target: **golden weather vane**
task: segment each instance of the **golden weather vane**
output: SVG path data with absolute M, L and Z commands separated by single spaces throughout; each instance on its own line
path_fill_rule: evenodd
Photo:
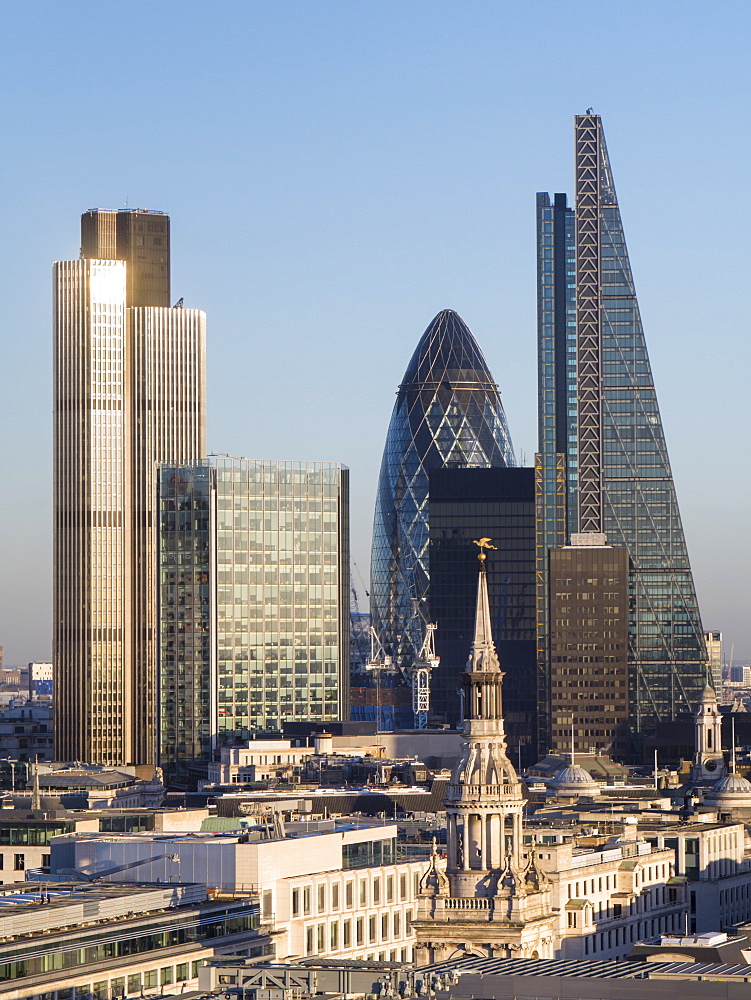
M 497 550 L 497 547 L 491 544 L 491 538 L 487 537 L 484 537 L 478 540 L 473 540 L 473 544 L 477 545 L 480 549 L 480 553 L 478 554 L 478 558 L 482 563 L 486 558 L 485 550 L 490 549 Z

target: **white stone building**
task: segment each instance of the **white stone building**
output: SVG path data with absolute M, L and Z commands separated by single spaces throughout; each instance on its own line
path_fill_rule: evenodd
M 84 834 L 59 836 L 52 841 L 51 873 L 72 868 L 95 872 L 144 861 L 135 868 L 108 875 L 108 881 L 128 881 L 134 878 L 145 881 L 199 882 L 214 890 L 254 893 L 259 897 L 263 925 L 272 931 L 277 959 L 315 955 L 402 961 L 411 961 L 414 938 L 412 923 L 415 916 L 419 879 L 425 868 L 425 861 L 400 862 L 396 858 L 396 825 L 341 825 L 310 823 L 310 832 L 292 836 L 252 839 L 253 834 L 216 835 Z

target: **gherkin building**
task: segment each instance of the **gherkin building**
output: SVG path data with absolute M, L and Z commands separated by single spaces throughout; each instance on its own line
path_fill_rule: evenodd
M 462 319 L 453 310 L 443 310 L 433 319 L 418 344 L 401 383 L 388 430 L 377 491 L 371 561 L 371 612 L 374 626 L 384 647 L 402 671 L 410 666 L 421 643 L 422 619 L 427 612 L 429 580 L 429 472 L 441 468 L 495 468 L 516 466 L 513 449 L 499 392 L 476 340 Z

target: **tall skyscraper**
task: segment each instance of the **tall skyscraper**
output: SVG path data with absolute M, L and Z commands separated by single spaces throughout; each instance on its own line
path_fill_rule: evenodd
M 435 640 L 440 662 L 431 679 L 431 716 L 457 727 L 461 722 L 460 696 L 463 672 L 473 632 L 476 602 L 477 566 L 475 539 L 491 537 L 493 547 L 485 564 L 490 611 L 498 656 L 505 672 L 504 689 L 505 715 L 509 745 L 530 764 L 535 763 L 537 698 L 535 677 L 535 491 L 533 470 L 528 468 L 464 469 L 434 469 L 430 474 L 430 620 L 438 624 Z
M 599 535 L 603 544 L 625 548 L 631 560 L 629 591 L 629 724 L 636 733 L 694 707 L 706 681 L 706 652 L 697 602 L 618 205 L 600 117 L 589 112 L 575 118 L 575 210 L 568 207 L 565 195 L 537 195 L 539 386 L 539 453 L 536 460 L 538 501 L 538 662 L 543 738 L 550 738 L 550 702 L 548 554 L 552 548 L 565 544 L 575 533 Z M 572 650 L 572 664 L 581 651 Z
M 371 566 L 371 610 L 374 627 L 400 667 L 409 667 L 419 647 L 422 615 L 426 614 L 429 583 L 429 471 L 441 468 L 502 468 L 516 465 L 500 395 L 475 338 L 460 317 L 449 309 L 435 316 L 419 342 L 399 388 L 386 439 L 376 499 Z
M 158 462 L 195 460 L 205 452 L 205 314 L 194 309 L 170 308 L 169 218 L 160 212 L 91 210 L 83 215 L 81 258 L 54 264 L 55 397 L 54 402 L 54 579 L 53 590 L 56 755 L 61 759 L 148 765 L 156 761 L 156 507 Z
M 259 730 L 280 730 L 285 722 L 347 719 L 349 682 L 349 530 L 348 470 L 338 464 L 260 461 L 214 456 L 186 465 L 162 465 L 160 483 L 160 760 L 168 779 L 189 785 L 195 765 L 208 762 L 215 747 L 240 743 Z

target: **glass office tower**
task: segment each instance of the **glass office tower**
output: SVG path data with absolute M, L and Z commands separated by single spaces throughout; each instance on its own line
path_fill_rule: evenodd
M 431 676 L 431 717 L 454 726 L 462 725 L 461 680 L 469 654 L 475 626 L 478 550 L 472 541 L 489 536 L 496 550 L 489 550 L 485 564 L 491 617 L 496 648 L 504 674 L 504 714 L 510 747 L 530 764 L 535 762 L 537 698 L 535 683 L 535 490 L 533 470 L 528 468 L 492 469 L 441 469 L 430 472 L 430 620 L 439 624 L 435 638 L 440 664 Z
M 706 653 L 699 612 L 614 185 L 600 117 L 590 113 L 576 117 L 576 206 L 572 212 L 563 195 L 537 195 L 539 394 L 540 401 L 539 454 L 536 459 L 538 504 L 538 665 L 543 708 L 547 698 L 546 631 L 546 553 L 575 533 L 604 535 L 609 545 L 627 548 L 631 560 L 629 640 L 630 726 L 637 733 L 695 707 L 707 678 Z
M 387 434 L 376 499 L 371 564 L 371 610 L 374 627 L 401 669 L 410 665 L 421 642 L 422 617 L 427 611 L 429 576 L 429 473 L 432 469 L 459 467 L 492 468 L 516 465 L 499 392 L 476 341 L 468 327 L 454 311 L 444 310 L 435 317 L 419 341 L 400 386 Z
M 241 743 L 257 730 L 279 731 L 285 722 L 347 719 L 349 670 L 349 587 L 348 470 L 337 464 L 258 461 L 217 457 L 181 466 L 163 466 L 160 475 L 160 762 L 171 781 L 190 783 L 191 762 L 205 763 L 216 746 Z

